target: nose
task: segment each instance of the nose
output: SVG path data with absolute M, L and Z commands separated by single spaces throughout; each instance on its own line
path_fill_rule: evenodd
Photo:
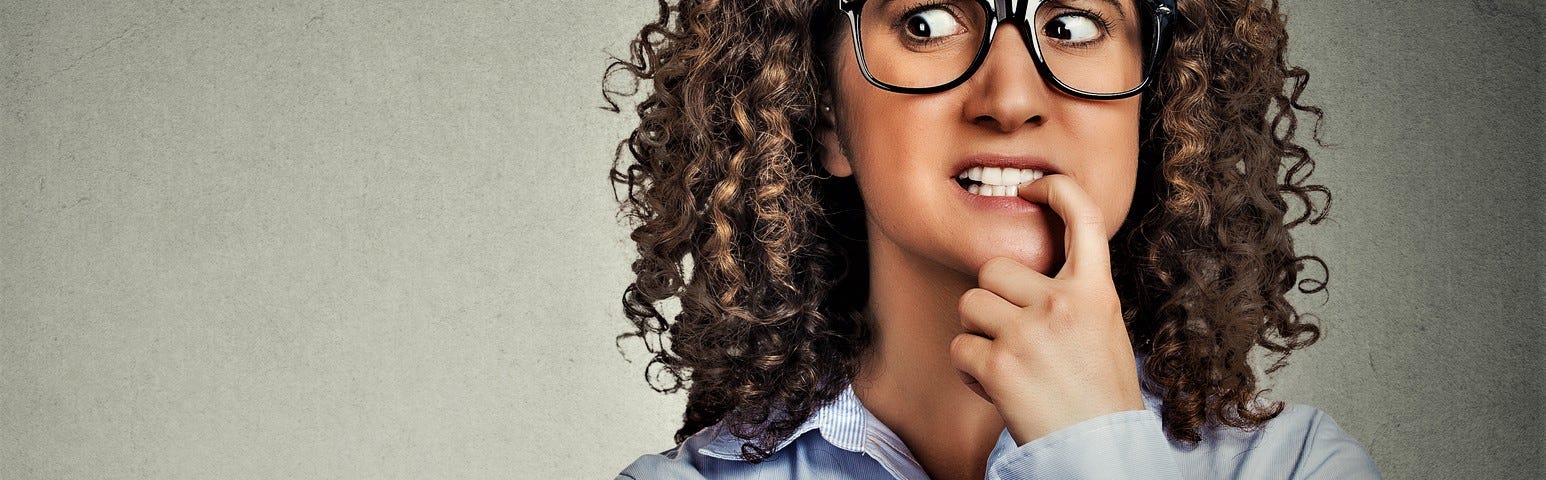
M 1043 112 L 1049 104 L 1052 93 L 1037 69 L 1027 44 L 1020 33 L 1018 25 L 1007 22 L 1000 25 L 982 65 L 968 82 L 971 92 L 964 111 L 969 120 L 976 124 L 1004 132 L 1011 132 L 1025 125 L 1036 125 L 1045 122 Z

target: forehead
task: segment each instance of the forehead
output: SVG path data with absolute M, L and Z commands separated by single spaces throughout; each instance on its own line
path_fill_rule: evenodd
M 922 2 L 915 0 L 849 0 L 848 4 L 859 3 L 882 8 L 899 8 L 909 10 L 918 7 L 920 3 L 927 5 L 931 3 L 964 4 L 981 4 L 992 8 L 998 21 L 1008 18 L 1030 18 L 1034 9 L 1046 7 L 1063 7 L 1093 9 L 1114 9 L 1124 18 L 1131 17 L 1130 12 L 1136 11 L 1135 2 L 1141 2 L 1146 5 L 1156 3 L 1169 3 L 1162 0 L 936 0 L 932 2 Z
M 1040 4 L 1045 3 L 1055 4 L 1072 3 L 1103 3 L 1118 7 L 1126 10 L 1131 8 L 1133 0 L 993 0 L 988 3 L 994 6 L 1001 16 L 1006 16 L 1012 14 L 1026 13 Z

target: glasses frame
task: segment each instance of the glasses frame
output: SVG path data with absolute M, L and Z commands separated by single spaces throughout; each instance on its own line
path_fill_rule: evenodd
M 1127 91 L 1115 93 L 1092 93 L 1074 88 L 1064 83 L 1053 74 L 1044 59 L 1038 41 L 1034 39 L 1035 32 L 1027 18 L 1027 12 L 1035 12 L 1044 1 L 1036 0 L 976 0 L 993 19 L 989 21 L 976 56 L 970 65 L 960 76 L 949 82 L 933 87 L 906 87 L 889 84 L 874 77 L 868 67 L 864 57 L 859 17 L 867 0 L 841 0 L 837 6 L 849 19 L 854 49 L 861 72 L 870 84 L 887 91 L 908 94 L 926 94 L 942 92 L 960 85 L 970 78 L 984 63 L 999 25 L 1009 22 L 1019 27 L 1022 39 L 1030 48 L 1031 55 L 1039 73 L 1059 89 L 1076 97 L 1095 100 L 1112 100 L 1130 97 L 1139 93 L 1150 84 L 1161 53 L 1167 46 L 1169 25 L 1177 14 L 1176 0 L 1135 0 L 1135 3 L 1148 4 L 1152 13 L 1151 47 L 1145 55 L 1143 78 L 1139 85 Z

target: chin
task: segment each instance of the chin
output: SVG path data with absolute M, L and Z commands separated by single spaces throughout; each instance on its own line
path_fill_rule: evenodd
M 972 239 L 974 246 L 969 263 L 970 274 L 974 276 L 989 259 L 996 257 L 1007 257 L 1045 275 L 1054 276 L 1063 263 L 1062 232 L 1052 232 L 1046 229 L 1027 231 L 1017 229 L 1016 231 L 997 233 Z

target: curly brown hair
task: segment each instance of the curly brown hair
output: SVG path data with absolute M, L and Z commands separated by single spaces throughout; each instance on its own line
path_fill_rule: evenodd
M 634 328 L 617 339 L 640 338 L 653 356 L 644 373 L 653 388 L 665 393 L 688 390 L 687 406 L 676 443 L 721 420 L 741 439 L 744 458 L 759 462 L 821 406 L 834 399 L 854 376 L 873 330 L 862 313 L 868 287 L 862 202 L 852 178 L 831 178 L 820 167 L 821 108 L 831 81 L 828 65 L 842 37 L 832 3 L 791 0 L 659 1 L 658 16 L 631 41 L 629 60 L 614 58 L 603 79 L 603 94 L 614 113 L 620 97 L 638 97 L 639 125 L 619 146 L 609 177 L 627 193 L 618 197 L 639 253 L 622 305 Z M 1321 330 L 1285 298 L 1292 288 L 1308 294 L 1325 290 L 1326 266 L 1318 257 L 1295 255 L 1291 227 L 1321 222 L 1331 202 L 1326 187 L 1305 182 L 1315 165 L 1306 148 L 1294 142 L 1300 112 L 1314 116 L 1316 142 L 1323 112 L 1299 102 L 1309 73 L 1285 62 L 1286 24 L 1275 0 L 1181 1 L 1170 47 L 1143 102 L 1138 186 L 1128 218 L 1111 242 L 1113 273 L 1135 350 L 1146 356 L 1144 388 L 1162 399 L 1162 417 L 1168 436 L 1192 444 L 1210 424 L 1255 429 L 1281 412 L 1282 403 L 1262 400 L 1249 352 L 1258 345 L 1275 354 L 1266 374 L 1283 367 L 1290 352 L 1316 342 Z M 1319 265 L 1320 279 L 1299 279 L 1307 262 Z M 1289 217 L 1291 199 L 1303 207 L 1297 216 Z

